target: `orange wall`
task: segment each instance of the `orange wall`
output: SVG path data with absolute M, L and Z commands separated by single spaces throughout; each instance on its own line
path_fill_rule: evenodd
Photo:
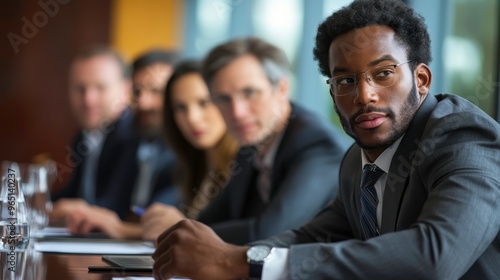
M 179 50 L 182 42 L 183 10 L 183 0 L 149 0 L 145 1 L 129 0 L 114 0 L 112 8 L 111 23 L 111 41 L 112 45 L 122 52 L 127 59 L 132 59 L 151 48 L 158 47 L 169 49 Z

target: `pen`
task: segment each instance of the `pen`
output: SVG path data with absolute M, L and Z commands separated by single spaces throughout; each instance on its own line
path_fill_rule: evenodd
M 145 210 L 143 209 L 145 208 L 136 205 L 132 205 L 130 209 L 130 210 L 138 216 L 142 216 L 143 215 Z

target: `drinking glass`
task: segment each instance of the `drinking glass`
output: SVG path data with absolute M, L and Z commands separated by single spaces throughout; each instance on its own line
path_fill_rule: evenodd
M 31 231 L 35 233 L 39 230 L 45 228 L 48 224 L 49 218 L 48 216 L 52 209 L 52 205 L 48 188 L 48 176 L 47 169 L 41 165 L 29 164 L 26 168 L 25 176 L 23 186 L 23 192 L 27 203 L 29 215 L 29 219 L 31 227 Z
M 2 166 L 2 176 L 0 186 L 0 237 L 1 241 L 0 248 L 0 257 L 1 279 L 6 280 L 23 280 L 25 271 L 27 252 L 30 239 L 29 230 L 28 215 L 25 201 L 21 186 L 21 180 L 19 174 L 19 165 L 16 163 L 4 163 Z

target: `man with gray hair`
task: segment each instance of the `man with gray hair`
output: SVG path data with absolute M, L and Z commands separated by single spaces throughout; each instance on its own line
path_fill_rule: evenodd
M 210 226 L 224 241 L 235 244 L 243 244 L 272 235 L 284 230 L 298 227 L 309 220 L 336 195 L 338 184 L 338 172 L 340 163 L 348 144 L 347 140 L 327 122 L 311 112 L 289 100 L 289 66 L 285 54 L 278 48 L 260 39 L 250 38 L 234 40 L 221 45 L 212 50 L 205 59 L 203 67 L 203 75 L 209 87 L 213 102 L 218 106 L 230 132 L 242 145 L 230 169 L 232 171 L 231 178 L 225 188 L 205 210 L 200 213 L 199 221 Z

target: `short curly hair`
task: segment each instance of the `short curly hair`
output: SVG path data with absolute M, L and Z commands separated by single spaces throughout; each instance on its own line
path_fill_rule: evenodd
M 427 28 L 422 17 L 400 0 L 355 0 L 354 2 L 334 13 L 319 25 L 316 37 L 316 44 L 313 52 L 314 58 L 318 63 L 320 73 L 330 78 L 329 61 L 329 47 L 333 40 L 340 35 L 344 34 L 356 29 L 374 25 L 384 25 L 394 30 L 397 39 L 406 47 L 409 60 L 412 60 L 412 68 L 420 63 L 424 63 L 428 65 L 432 60 L 430 48 L 430 39 Z

